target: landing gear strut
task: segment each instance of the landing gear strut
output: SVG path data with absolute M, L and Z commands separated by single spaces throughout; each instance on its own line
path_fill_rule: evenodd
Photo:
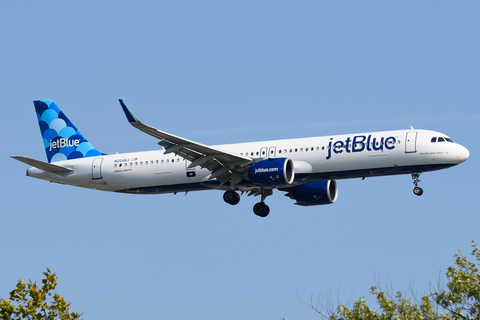
M 224 193 L 223 197 L 224 201 L 229 204 L 231 205 L 235 205 L 239 203 L 240 199 L 240 195 L 236 192 L 233 190 L 228 190 Z
M 412 176 L 413 182 L 415 186 L 414 190 L 413 188 L 413 193 L 418 196 L 421 196 L 423 193 L 423 189 L 419 187 L 418 186 L 419 181 L 420 183 L 419 177 L 421 173 L 414 173 L 410 176 Z

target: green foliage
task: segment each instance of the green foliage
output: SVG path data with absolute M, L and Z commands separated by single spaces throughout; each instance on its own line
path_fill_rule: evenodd
M 393 296 L 386 291 L 373 286 L 370 292 L 375 296 L 379 307 L 378 311 L 367 306 L 364 297 L 356 300 L 351 308 L 344 305 L 338 305 L 334 313 L 330 305 L 320 305 L 320 307 L 308 304 L 321 318 L 333 320 L 369 320 L 404 319 L 458 320 L 463 319 L 480 319 L 480 272 L 475 263 L 463 256 L 460 251 L 453 256 L 456 257 L 455 265 L 448 268 L 446 274 L 448 279 L 447 288 L 422 296 L 420 300 L 413 298 L 413 301 L 400 291 Z M 476 259 L 480 267 L 480 249 L 473 243 L 473 250 L 472 254 Z
M 437 313 L 431 300 L 429 295 L 424 295 L 419 301 L 413 301 L 405 296 L 403 292 L 400 291 L 396 293 L 395 297 L 391 297 L 383 291 L 374 286 L 371 288 L 371 292 L 376 298 L 380 308 L 381 312 L 374 310 L 367 306 L 365 301 L 363 298 L 356 300 L 351 310 L 343 305 L 337 306 L 338 314 L 332 314 L 327 318 L 332 319 L 369 319 L 373 320 L 388 319 L 452 319 L 448 314 L 442 313 Z
M 47 272 L 44 272 L 45 277 L 42 281 L 42 286 L 40 287 L 34 282 L 29 281 L 26 285 L 23 280 L 19 280 L 14 290 L 10 291 L 10 298 L 6 300 L 0 297 L 0 316 L 2 320 L 15 320 L 20 319 L 43 320 L 71 320 L 80 319 L 82 313 L 69 312 L 70 303 L 66 302 L 63 297 L 53 292 L 56 287 L 58 276 L 47 268 Z M 53 293 L 53 299 L 49 298 L 47 302 L 47 297 L 51 297 Z M 14 302 L 18 303 L 17 307 Z
M 460 319 L 480 319 L 480 273 L 474 262 L 469 261 L 466 257 L 462 256 L 460 250 L 455 255 L 456 259 L 455 263 L 457 267 L 448 267 L 446 274 L 448 279 L 447 290 L 442 290 L 433 294 L 435 302 L 450 313 Z M 480 262 L 480 250 L 473 242 L 472 246 L 473 248 L 472 255 L 475 256 L 477 261 Z

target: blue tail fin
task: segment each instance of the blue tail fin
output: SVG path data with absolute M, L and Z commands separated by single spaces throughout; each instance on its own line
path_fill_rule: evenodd
M 36 100 L 34 104 L 47 157 L 49 163 L 70 159 L 99 156 L 103 154 L 92 146 L 65 115 L 52 100 Z

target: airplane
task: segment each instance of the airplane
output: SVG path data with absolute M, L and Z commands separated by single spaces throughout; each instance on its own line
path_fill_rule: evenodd
M 240 202 L 240 193 L 250 196 L 261 196 L 260 200 L 252 209 L 257 216 L 266 217 L 270 211 L 264 200 L 273 194 L 274 189 L 282 191 L 298 205 L 303 206 L 324 205 L 334 203 L 338 196 L 338 188 L 336 180 L 406 174 L 411 174 L 415 186 L 412 192 L 419 197 L 424 191 L 418 186 L 420 173 L 449 168 L 464 162 L 469 156 L 468 150 L 440 132 L 414 129 L 350 134 L 208 146 L 157 129 L 141 122 L 123 100 L 118 99 L 129 123 L 137 129 L 158 139 L 162 150 L 117 154 L 105 154 L 94 148 L 52 100 L 36 100 L 34 105 L 48 162 L 41 161 L 21 156 L 10 156 L 15 159 L 31 166 L 27 171 L 27 176 L 67 185 L 106 191 L 133 194 L 160 194 L 208 190 L 222 190 L 224 202 L 234 206 Z

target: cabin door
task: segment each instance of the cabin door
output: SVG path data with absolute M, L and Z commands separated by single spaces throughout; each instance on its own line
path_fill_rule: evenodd
M 407 132 L 405 142 L 405 153 L 415 153 L 416 151 L 416 146 L 417 132 Z
M 92 179 L 102 179 L 101 169 L 101 165 L 103 160 L 103 158 L 96 158 L 93 160 L 92 167 Z

